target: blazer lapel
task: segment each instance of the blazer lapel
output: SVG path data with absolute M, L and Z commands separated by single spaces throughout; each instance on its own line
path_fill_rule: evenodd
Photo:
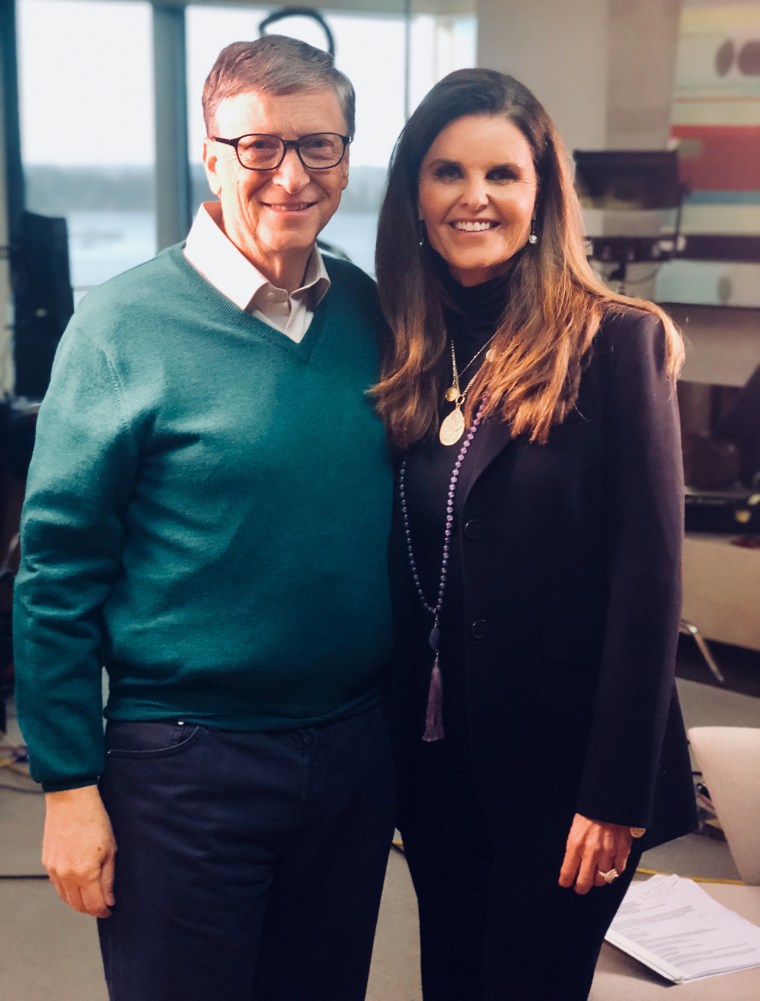
M 512 440 L 508 428 L 499 417 L 495 416 L 485 421 L 479 428 L 471 446 L 471 454 L 465 458 L 461 470 L 457 492 L 456 507 L 461 512 L 471 489 L 479 477 L 501 452 Z

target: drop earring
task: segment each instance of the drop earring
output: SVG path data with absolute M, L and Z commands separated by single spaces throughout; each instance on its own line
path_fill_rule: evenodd
M 535 231 L 535 217 L 531 221 L 531 229 L 530 234 L 528 238 L 528 242 L 532 245 L 536 245 L 538 242 L 538 236 Z
M 417 226 L 418 244 L 420 247 L 424 247 L 425 243 L 426 230 L 424 221 L 421 219 L 417 219 Z

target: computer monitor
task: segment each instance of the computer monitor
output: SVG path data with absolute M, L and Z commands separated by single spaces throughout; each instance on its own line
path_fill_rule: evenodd
M 575 151 L 573 155 L 576 164 L 575 185 L 582 205 L 591 208 L 610 210 L 642 210 L 674 208 L 680 207 L 683 191 L 678 172 L 678 154 L 676 150 L 660 151 L 634 151 L 606 150 L 602 151 Z

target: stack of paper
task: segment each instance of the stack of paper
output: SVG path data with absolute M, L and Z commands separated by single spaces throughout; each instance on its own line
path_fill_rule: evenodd
M 760 928 L 715 901 L 693 881 L 675 876 L 657 875 L 647 880 L 632 883 L 606 936 L 608 942 L 624 951 L 674 983 L 679 983 L 760 965 Z

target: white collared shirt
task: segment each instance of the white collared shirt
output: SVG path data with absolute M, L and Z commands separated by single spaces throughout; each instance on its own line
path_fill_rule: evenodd
M 223 229 L 221 206 L 219 202 L 212 201 L 201 204 L 186 240 L 184 254 L 189 263 L 214 287 L 238 306 L 279 330 L 296 342 L 301 342 L 308 328 L 316 307 L 329 289 L 330 281 L 319 250 L 315 246 L 309 258 L 301 286 L 290 293 L 272 284 L 241 252 L 229 239 Z

